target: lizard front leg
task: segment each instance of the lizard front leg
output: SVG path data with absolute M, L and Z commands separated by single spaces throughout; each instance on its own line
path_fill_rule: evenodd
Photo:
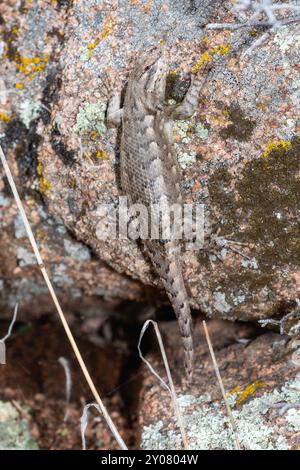
M 165 110 L 165 115 L 167 119 L 174 120 L 190 119 L 195 112 L 199 102 L 199 96 L 202 89 L 206 81 L 206 76 L 201 75 L 199 73 L 193 77 L 192 82 L 182 102 L 178 104 L 167 106 Z
M 108 127 L 118 127 L 121 123 L 123 113 L 123 109 L 121 107 L 121 92 L 115 91 L 112 95 L 109 101 L 107 109 L 107 121 Z

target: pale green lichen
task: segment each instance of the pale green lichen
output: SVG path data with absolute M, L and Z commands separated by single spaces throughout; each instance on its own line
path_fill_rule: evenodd
M 241 262 L 242 267 L 257 270 L 258 268 L 257 260 L 254 258 L 250 259 L 243 259 Z
M 32 121 L 38 118 L 41 110 L 41 103 L 37 101 L 35 101 L 28 99 L 26 99 L 20 103 L 20 107 L 19 114 L 21 120 L 27 128 L 28 130 Z
M 96 131 L 100 134 L 104 134 L 106 130 L 105 121 L 105 116 L 106 106 L 101 100 L 96 103 L 86 103 L 84 107 L 80 108 L 78 113 L 76 117 L 76 123 L 73 129 L 76 134 L 83 134 L 89 132 Z
M 214 298 L 214 306 L 216 310 L 222 313 L 228 313 L 232 308 L 232 306 L 226 301 L 226 297 L 224 293 L 220 292 L 214 292 L 213 296 Z
M 274 37 L 274 41 L 278 46 L 281 51 L 281 52 L 286 53 L 291 47 L 295 48 L 300 47 L 300 34 L 298 33 L 292 32 L 291 27 L 289 26 L 285 26 L 278 29 Z
M 85 262 L 90 260 L 91 256 L 90 252 L 88 247 L 87 247 L 81 243 L 74 242 L 66 239 L 64 241 L 64 247 L 69 256 L 70 256 L 75 260 L 79 262 Z
M 27 250 L 27 249 L 22 247 L 18 247 L 17 252 L 17 258 L 19 265 L 19 266 L 24 267 L 22 266 L 36 265 L 36 260 L 35 256 L 32 252 Z
M 207 139 L 209 134 L 209 130 L 201 123 L 198 123 L 195 127 L 195 133 L 200 139 L 205 140 Z
M 254 398 L 249 402 L 232 411 L 237 424 L 237 431 L 242 448 L 253 450 L 282 450 L 291 448 L 286 438 L 288 433 L 300 430 L 300 410 L 293 408 L 289 409 L 283 419 L 277 412 L 278 419 L 282 420 L 278 426 L 276 422 L 276 414 L 269 419 L 267 412 L 282 403 L 292 405 L 299 402 L 300 375 L 295 379 L 285 384 L 281 389 L 266 393 L 260 397 Z M 180 406 L 182 410 L 185 428 L 188 436 L 191 450 L 220 449 L 234 449 L 234 439 L 223 404 L 212 402 L 210 396 L 195 397 L 191 395 L 179 396 Z M 180 434 L 174 417 L 171 430 L 162 420 L 144 428 L 142 435 L 142 449 L 181 449 L 182 445 Z M 230 394 L 228 400 L 232 409 L 237 398 Z
M 180 165 L 182 169 L 186 169 L 188 167 L 192 165 L 196 162 L 196 155 L 197 155 L 195 151 L 191 151 L 190 153 L 185 152 L 179 153 L 177 158 L 178 158 L 179 165 Z
M 296 432 L 300 431 L 300 410 L 298 409 L 292 408 L 288 410 L 286 414 L 286 420 L 289 424 L 289 429 L 294 432 Z
M 181 140 L 182 143 L 189 143 L 191 139 L 191 137 L 189 134 L 191 130 L 191 125 L 189 121 L 183 120 L 178 120 L 173 123 L 173 132 L 175 136 L 179 136 Z
M 37 450 L 38 448 L 37 444 L 33 440 L 30 435 L 28 425 L 26 421 L 20 418 L 18 412 L 11 404 L 0 401 L 0 450 Z
M 62 264 L 58 264 L 60 265 L 55 266 L 53 272 L 53 280 L 56 285 L 60 287 L 69 286 L 73 284 L 74 284 L 74 282 L 72 278 L 66 273 L 66 266 Z

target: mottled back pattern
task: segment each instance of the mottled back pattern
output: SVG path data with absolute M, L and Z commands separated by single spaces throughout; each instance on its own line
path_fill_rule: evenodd
M 181 176 L 173 144 L 171 120 L 191 117 L 198 103 L 199 92 L 203 82 L 203 78 L 195 77 L 182 103 L 171 106 L 165 105 L 165 93 L 167 70 L 167 65 L 164 55 L 161 51 L 152 51 L 141 56 L 137 62 L 130 76 L 126 92 L 122 114 L 116 110 L 110 114 L 122 116 L 121 155 L 121 179 L 122 189 L 130 204 L 142 204 L 148 208 L 158 205 L 162 208 L 176 203 L 182 205 L 181 184 Z M 180 246 L 178 242 L 173 240 L 143 240 L 146 250 L 158 275 L 161 279 L 177 317 L 183 342 L 187 378 L 191 380 L 193 372 L 193 355 L 192 322 L 187 292 L 183 280 L 180 256 Z M 117 124 L 115 117 L 113 122 Z

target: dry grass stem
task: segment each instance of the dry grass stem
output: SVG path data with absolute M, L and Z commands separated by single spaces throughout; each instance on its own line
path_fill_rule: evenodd
M 174 410 L 180 430 L 182 438 L 184 449 L 188 449 L 189 448 L 187 435 L 185 430 L 181 412 L 180 409 L 177 396 L 172 378 L 166 354 L 161 335 L 159 330 L 158 325 L 155 321 L 151 320 L 147 320 L 144 324 L 141 331 L 138 344 L 138 349 L 140 357 L 150 370 L 161 383 L 170 393 L 173 406 Z M 160 349 L 164 364 L 169 384 L 169 387 L 165 382 L 154 369 L 149 362 L 144 357 L 141 351 L 141 342 L 146 330 L 151 323 L 154 328 L 156 334 Z
M 50 294 L 67 336 L 79 364 L 86 380 L 93 395 L 110 429 L 122 450 L 128 450 L 126 445 L 109 415 L 98 393 L 78 348 L 61 307 L 45 267 L 39 250 L 20 198 L 12 175 L 4 154 L 1 145 L 0 147 L 0 159 L 4 168 L 5 173 L 24 224 L 26 231 L 39 266 Z
M 237 430 L 236 422 L 233 415 L 227 399 L 225 390 L 216 359 L 207 326 L 205 321 L 203 321 L 203 326 L 208 346 L 212 360 L 214 368 L 218 381 L 221 391 L 225 404 L 229 420 L 232 430 L 233 434 L 235 437 L 234 442 L 235 440 L 235 446 L 236 450 L 241 450 L 240 442 Z

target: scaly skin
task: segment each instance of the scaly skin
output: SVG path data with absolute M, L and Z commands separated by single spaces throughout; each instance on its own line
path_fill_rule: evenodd
M 203 77 L 196 75 L 182 103 L 176 105 L 168 106 L 164 103 L 167 71 L 167 65 L 164 55 L 159 51 L 142 55 L 136 64 L 129 78 L 122 112 L 117 107 L 119 100 L 115 94 L 108 109 L 108 120 L 116 125 L 121 121 L 122 126 L 121 143 L 121 183 L 123 191 L 128 198 L 130 204 L 142 204 L 148 208 L 160 206 L 165 208 L 174 204 L 183 204 L 181 192 L 181 177 L 172 137 L 172 130 L 170 121 L 174 119 L 186 119 L 193 114 L 198 103 L 199 93 L 204 81 Z M 158 275 L 162 281 L 177 318 L 183 342 L 185 361 L 185 367 L 188 380 L 192 381 L 193 369 L 193 356 L 192 321 L 188 297 L 183 278 L 180 257 L 180 243 L 176 240 L 147 239 L 142 241 Z

